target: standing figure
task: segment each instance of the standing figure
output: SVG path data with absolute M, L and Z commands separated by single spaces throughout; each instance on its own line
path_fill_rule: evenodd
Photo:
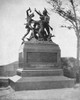
M 22 39 L 24 42 L 24 38 L 29 34 L 30 30 L 32 30 L 32 28 L 31 23 L 35 20 L 31 19 L 34 17 L 34 13 L 31 13 L 31 9 L 29 8 L 26 12 L 27 16 L 26 20 L 27 19 L 26 27 L 24 28 L 27 28 L 27 32 L 23 37 Z M 29 14 L 29 12 L 30 12 L 30 13 Z
M 47 32 L 48 37 L 50 34 L 50 29 L 53 30 L 53 28 L 49 25 L 50 17 L 49 18 L 48 13 L 46 9 L 43 10 L 43 14 L 40 13 L 40 10 L 39 12 L 35 9 L 36 12 L 40 17 L 42 24 L 41 22 L 41 27 L 39 31 L 40 35 L 44 30 L 45 28 Z

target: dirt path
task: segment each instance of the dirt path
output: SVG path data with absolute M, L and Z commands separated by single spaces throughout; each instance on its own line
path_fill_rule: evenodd
M 39 90 L 25 91 L 18 91 L 16 92 L 10 87 L 7 88 L 2 90 L 0 88 L 0 100 L 80 100 L 80 86 L 77 86 L 73 88 L 58 89 L 44 90 Z

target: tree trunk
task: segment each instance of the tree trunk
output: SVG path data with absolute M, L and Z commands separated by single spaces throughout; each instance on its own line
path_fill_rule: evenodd
M 79 83 L 80 81 L 80 65 L 79 61 L 80 55 L 80 36 L 78 34 L 77 39 L 77 64 L 79 76 Z

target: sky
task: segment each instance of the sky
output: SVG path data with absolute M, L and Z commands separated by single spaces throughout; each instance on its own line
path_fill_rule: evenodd
M 59 15 L 52 12 L 51 12 L 50 8 L 52 7 L 44 0 L 0 0 L 0 65 L 10 64 L 8 63 L 10 63 L 18 60 L 19 49 L 21 45 L 22 40 L 21 39 L 26 32 L 26 30 L 24 24 L 25 22 L 26 24 L 26 19 L 25 21 L 26 15 L 26 11 L 30 6 L 35 15 L 34 19 L 36 20 L 39 19 L 39 18 L 35 12 L 34 13 L 34 8 L 36 8 L 36 9 L 41 11 L 42 12 L 44 8 L 44 7 L 48 10 L 50 18 L 50 24 L 53 28 L 53 31 L 50 32 L 56 36 L 52 38 L 53 42 L 57 43 L 59 46 L 61 50 L 61 57 L 75 57 L 76 59 L 76 38 L 74 30 L 70 30 L 63 28 L 60 27 L 60 25 L 64 23 L 63 17 L 62 19 Z

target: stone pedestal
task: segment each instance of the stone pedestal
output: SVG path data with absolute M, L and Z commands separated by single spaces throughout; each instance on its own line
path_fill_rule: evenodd
M 19 67 L 25 69 L 29 69 L 27 68 L 31 69 L 35 69 L 33 68 L 38 69 L 36 68 L 40 69 L 49 68 L 47 67 L 52 68 L 60 68 L 60 64 L 61 66 L 60 61 L 60 49 L 58 45 L 52 42 L 38 41 L 36 40 L 34 43 L 30 41 L 31 42 L 25 42 L 21 49 L 20 48 L 19 57 Z
M 26 42 L 21 46 L 19 53 L 19 65 L 20 69 L 17 70 L 17 75 L 14 76 L 9 79 L 9 82 L 13 89 L 16 90 L 31 90 L 44 89 L 61 88 L 69 87 L 73 87 L 75 83 L 75 80 L 73 79 L 68 78 L 63 76 L 63 70 L 61 68 L 61 64 L 60 57 L 61 59 L 60 53 L 61 53 L 60 49 L 58 45 L 52 42 L 42 41 L 38 41 L 34 39 L 34 40 Z

